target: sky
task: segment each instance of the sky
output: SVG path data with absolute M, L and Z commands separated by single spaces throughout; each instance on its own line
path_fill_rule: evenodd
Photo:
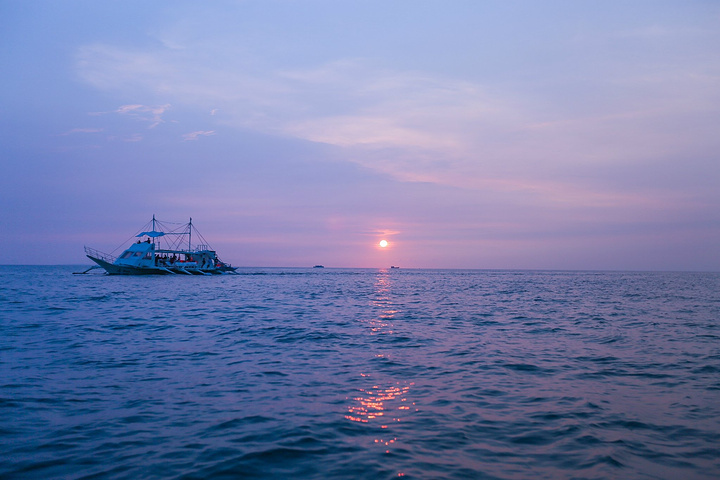
M 302 266 L 431 268 L 720 271 L 720 3 L 715 1 L 613 0 L 595 1 L 437 0 L 244 0 L 192 1 L 0 0 L 0 264 L 89 264 L 82 246 L 114 253 L 152 217 L 177 223 L 190 219 L 225 261 L 241 266 Z

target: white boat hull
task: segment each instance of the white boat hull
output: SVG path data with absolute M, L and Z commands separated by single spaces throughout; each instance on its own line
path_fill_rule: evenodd
M 205 269 L 199 268 L 166 266 L 160 267 L 139 267 L 124 265 L 117 265 L 89 255 L 86 256 L 96 263 L 106 271 L 110 275 L 169 275 L 174 274 L 197 275 L 215 275 L 231 273 L 235 273 L 236 267 L 222 267 Z

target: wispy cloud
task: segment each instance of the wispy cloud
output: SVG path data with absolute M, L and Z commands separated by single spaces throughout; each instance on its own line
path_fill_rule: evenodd
M 117 114 L 130 117 L 140 121 L 149 123 L 148 129 L 152 129 L 164 122 L 163 115 L 171 106 L 170 104 L 158 105 L 127 104 L 121 106 L 114 110 L 110 111 L 89 112 L 88 114 L 92 116 L 101 116 L 109 114 Z M 81 132 L 102 131 L 102 129 L 75 129 L 75 131 Z
M 80 134 L 97 133 L 102 132 L 105 130 L 102 128 L 75 128 L 61 134 L 59 135 L 65 136 L 75 134 Z
M 709 148 L 706 119 L 720 116 L 720 76 L 713 74 L 713 66 L 702 66 L 702 75 L 690 70 L 678 75 L 678 68 L 611 70 L 601 79 L 581 84 L 588 98 L 577 103 L 578 96 L 564 90 L 564 79 L 544 79 L 555 83 L 553 93 L 537 93 L 537 84 L 493 85 L 423 72 L 401 71 L 380 67 L 367 60 L 347 59 L 289 70 L 246 70 L 242 61 L 219 68 L 206 64 L 189 50 L 160 49 L 135 52 L 97 44 L 81 51 L 79 65 L 82 77 L 98 88 L 158 95 L 184 107 L 214 113 L 223 108 L 223 124 L 332 145 L 342 150 L 342 158 L 403 180 L 440 183 L 471 189 L 528 192 L 554 203 L 598 205 L 638 192 L 622 192 L 598 179 L 597 172 L 615 168 L 647 169 L 660 158 Z M 142 118 L 157 126 L 168 106 L 124 105 L 117 112 Z M 194 140 L 215 130 L 208 129 L 184 134 L 185 140 Z M 577 78 L 565 82 L 577 89 Z
M 148 128 L 151 129 L 164 122 L 162 116 L 166 110 L 170 108 L 170 104 L 151 106 L 136 104 L 129 105 L 122 105 L 114 112 L 123 115 L 129 115 L 143 121 L 151 123 Z
M 215 131 L 195 131 L 193 132 L 187 133 L 183 135 L 184 140 L 187 141 L 191 141 L 196 140 L 201 136 L 210 136 L 215 135 Z

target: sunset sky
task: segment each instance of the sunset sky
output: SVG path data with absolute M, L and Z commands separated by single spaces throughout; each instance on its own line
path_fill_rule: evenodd
M 191 1 L 1 0 L 0 5 L 0 264 L 86 264 L 84 244 L 111 253 L 155 215 L 163 221 L 193 221 L 223 259 L 239 266 L 385 267 L 658 270 L 720 270 L 720 1 L 465 1 L 285 0 Z

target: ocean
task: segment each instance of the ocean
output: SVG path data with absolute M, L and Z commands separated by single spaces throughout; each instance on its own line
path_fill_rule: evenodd
M 534 479 L 720 479 L 720 273 L 706 273 L 244 268 L 236 275 L 206 277 L 73 275 L 80 266 L 3 266 L 0 275 L 0 479 Z

